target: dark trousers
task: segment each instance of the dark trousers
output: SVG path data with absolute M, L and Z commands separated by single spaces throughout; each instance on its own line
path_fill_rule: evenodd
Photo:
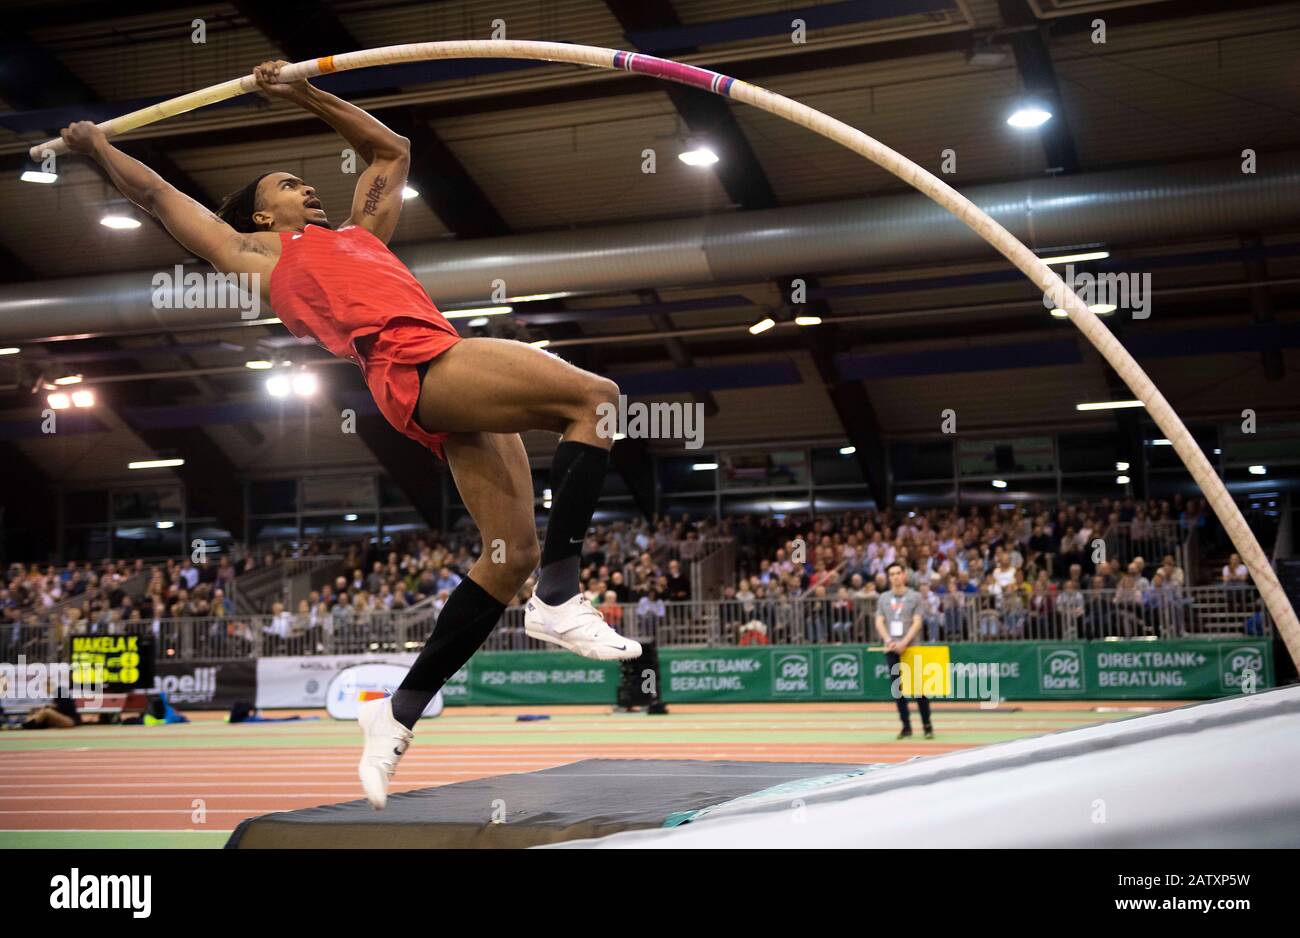
M 900 694 L 895 697 L 903 728 L 909 732 L 911 728 L 909 708 L 907 702 L 907 698 Z M 916 699 L 924 729 L 931 729 L 930 703 L 927 697 L 921 696 Z M 899 673 L 900 657 L 897 653 L 887 651 L 886 658 L 892 685 L 892 678 L 897 677 Z

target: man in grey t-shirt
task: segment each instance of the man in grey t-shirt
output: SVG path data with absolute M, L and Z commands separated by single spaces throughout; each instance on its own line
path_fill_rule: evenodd
M 898 677 L 901 653 L 915 641 L 923 626 L 924 602 L 920 594 L 907 586 L 907 572 L 901 563 L 894 562 L 887 569 L 890 587 L 878 600 L 875 627 L 885 646 L 887 663 L 891 677 Z M 895 697 L 903 727 L 897 738 L 904 739 L 912 736 L 909 710 L 906 699 L 901 693 Z M 934 735 L 931 722 L 929 700 L 921 695 L 917 700 L 926 739 L 932 739 Z

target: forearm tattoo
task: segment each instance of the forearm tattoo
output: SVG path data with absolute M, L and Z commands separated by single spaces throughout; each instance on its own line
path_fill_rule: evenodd
M 384 193 L 388 181 L 386 177 L 381 175 L 376 177 L 367 192 L 363 210 L 365 215 L 372 215 L 376 214 L 379 202 Z

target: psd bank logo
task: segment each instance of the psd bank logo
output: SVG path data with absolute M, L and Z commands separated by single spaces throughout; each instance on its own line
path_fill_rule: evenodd
M 1258 647 L 1240 646 L 1227 651 L 1220 649 L 1220 665 L 1219 669 L 1221 690 L 1230 693 L 1250 693 L 1264 685 L 1264 655 Z
M 804 696 L 811 695 L 813 691 L 811 653 L 806 652 L 779 653 L 775 660 L 775 666 L 773 670 L 773 695 L 794 696 Z
M 1039 648 L 1040 670 L 1040 692 L 1044 694 L 1065 695 L 1077 695 L 1084 693 L 1083 653 L 1080 646 L 1049 649 Z
M 821 659 L 820 688 L 824 695 L 843 695 L 861 698 L 864 693 L 863 679 L 864 671 L 859 653 L 841 651 L 832 653 L 824 652 Z

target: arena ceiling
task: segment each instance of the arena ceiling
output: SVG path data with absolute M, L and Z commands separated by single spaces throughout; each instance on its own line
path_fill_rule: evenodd
M 822 4 L 732 0 L 497 0 L 491 3 L 330 0 L 168 4 L 17 1 L 0 40 L 0 202 L 0 289 L 174 266 L 190 259 L 153 220 L 127 233 L 97 224 L 118 197 L 89 162 L 63 159 L 56 185 L 20 182 L 26 148 L 75 119 L 107 117 L 242 73 L 264 58 L 294 59 L 423 39 L 489 38 L 498 18 L 510 36 L 633 49 L 693 62 L 763 85 L 844 120 L 938 173 L 946 149 L 956 154 L 956 188 L 1189 164 L 1237 167 L 1249 147 L 1264 167 L 1300 152 L 1300 7 L 1292 3 L 1192 0 L 858 0 Z M 883 437 L 934 433 L 944 407 L 958 408 L 965 428 L 997 432 L 1093 425 L 1138 435 L 1136 418 L 1075 412 L 1077 401 L 1121 395 L 1123 389 L 1091 347 L 997 256 L 933 257 L 917 244 L 915 260 L 807 273 L 811 301 L 797 309 L 787 301 L 791 270 L 741 281 L 627 285 L 616 292 L 572 290 L 558 277 L 553 292 L 574 295 L 521 303 L 474 332 L 550 341 L 558 354 L 664 399 L 705 402 L 709 446 L 769 440 L 854 440 L 869 477 Z M 413 139 L 412 199 L 406 201 L 394 249 L 687 220 L 883 198 L 907 191 L 900 181 L 822 138 L 756 110 L 640 76 L 542 64 L 472 61 L 420 72 L 375 69 L 336 78 L 339 92 Z M 321 368 L 327 393 L 291 416 L 269 409 L 258 374 L 240 369 L 248 358 L 279 354 L 318 361 L 320 350 L 291 345 L 281 325 L 167 331 L 19 343 L 20 353 L 0 358 L 0 458 L 46 484 L 79 485 L 125 477 L 125 460 L 174 451 L 200 457 L 208 469 L 193 485 L 241 474 L 381 463 L 391 471 L 412 456 L 373 414 L 364 434 L 339 435 L 337 405 L 362 387 L 352 367 Z M 1120 313 L 1108 320 L 1184 417 L 1212 419 L 1250 408 L 1294 417 L 1300 397 L 1297 306 L 1300 299 L 1300 212 L 1263 230 L 1216 224 L 1212 213 L 1195 228 L 1158 238 L 1099 237 L 1115 269 L 1155 271 L 1159 313 L 1141 322 Z M 292 170 L 315 184 L 331 215 L 345 214 L 353 180 L 339 171 L 339 139 L 293 106 L 250 98 L 155 125 L 122 145 L 207 205 L 267 168 Z M 34 381 L 60 373 L 84 374 L 100 395 L 76 433 L 41 434 Z M 1054 119 L 1028 134 L 1006 126 L 1006 115 L 1027 95 L 1050 103 Z M 783 324 L 799 312 L 821 316 L 822 325 L 750 335 L 746 327 L 769 315 Z M 713 167 L 685 166 L 676 153 L 704 142 L 722 157 Z M 530 451 L 544 459 L 552 441 L 531 434 Z M 807 23 L 806 42 L 791 42 L 790 20 Z M 647 147 L 656 150 L 656 173 L 642 172 Z M 206 43 L 192 42 L 196 19 L 205 23 Z

